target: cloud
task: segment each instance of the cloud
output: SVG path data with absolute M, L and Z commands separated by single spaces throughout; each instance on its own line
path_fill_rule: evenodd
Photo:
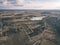
M 1 4 L 0 5 L 0 10 L 2 6 L 3 9 L 60 9 L 59 6 L 60 8 L 60 1 L 58 0 L 34 0 L 36 1 L 32 0 L 13 0 L 13 3 L 11 0 L 8 2 L 4 1 L 4 5 L 3 3 Z M 0 0 L 0 2 L 1 2 L 1 1 Z
M 47 2 L 43 3 L 37 2 L 32 2 L 32 1 L 26 5 L 25 6 L 37 9 L 57 9 L 57 7 L 60 7 L 60 2 Z

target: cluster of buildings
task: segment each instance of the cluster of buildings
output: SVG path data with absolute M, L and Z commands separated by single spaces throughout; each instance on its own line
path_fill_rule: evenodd
M 36 36 L 38 33 L 39 32 L 39 29 L 37 29 L 38 28 L 41 26 L 40 23 L 44 22 L 41 20 L 46 17 L 45 16 L 37 17 L 36 16 L 33 16 L 31 15 L 30 17 L 29 15 L 23 15 L 23 14 L 14 14 L 14 15 L 12 14 L 13 15 L 5 14 L 5 15 L 3 14 L 1 15 L 1 18 L 2 20 L 1 20 L 2 24 L 1 27 L 3 28 L 1 29 L 0 33 L 1 33 L 1 35 L 6 32 L 7 33 L 6 31 L 9 31 L 11 27 L 11 30 L 15 30 L 13 28 L 17 28 L 17 31 L 19 27 L 19 30 L 21 30 L 20 27 L 24 27 L 25 32 L 27 33 L 28 36 L 30 35 L 30 36 L 32 35 L 32 36 L 35 35 L 34 33 L 36 33 Z M 35 27 L 38 31 L 35 30 Z M 16 25 L 14 26 L 14 25 Z M 2 29 L 4 29 L 2 30 Z M 5 30 L 7 30 L 5 31 Z M 12 26 L 13 26 L 13 27 Z M 34 30 L 35 30 L 35 31 Z

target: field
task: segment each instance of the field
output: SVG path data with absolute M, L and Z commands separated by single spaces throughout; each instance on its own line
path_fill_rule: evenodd
M 0 13 L 0 45 L 60 45 L 59 41 L 60 43 L 60 11 L 56 10 L 58 11 L 54 10 L 1 10 Z

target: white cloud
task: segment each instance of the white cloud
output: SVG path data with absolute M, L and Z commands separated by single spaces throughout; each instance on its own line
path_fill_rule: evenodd
M 60 4 L 59 0 L 57 1 L 53 1 L 51 2 L 50 0 L 50 2 L 46 0 L 44 3 L 44 0 L 42 2 L 40 1 L 31 1 L 27 2 L 24 0 L 16 0 L 15 4 L 8 3 L 7 5 L 7 2 L 3 2 L 6 3 L 4 5 L 0 5 L 1 6 L 6 9 L 6 8 L 10 9 L 8 8 L 15 9 L 60 9 L 59 6 L 60 8 Z
M 18 4 L 23 4 L 24 2 L 24 0 L 16 0 L 17 4 L 20 5 Z
M 31 2 L 28 4 L 24 6 L 37 9 L 59 9 L 56 7 L 60 7 L 60 2 L 48 2 L 44 3 L 36 2 Z

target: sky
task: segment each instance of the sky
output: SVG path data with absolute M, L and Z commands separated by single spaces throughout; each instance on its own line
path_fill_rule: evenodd
M 0 0 L 0 9 L 60 9 L 60 0 Z

